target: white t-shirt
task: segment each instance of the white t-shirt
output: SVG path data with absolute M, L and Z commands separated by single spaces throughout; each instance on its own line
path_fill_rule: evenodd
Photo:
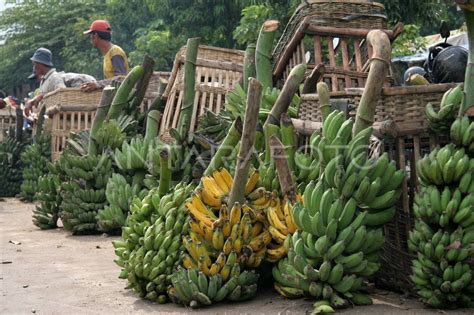
M 52 68 L 44 75 L 40 83 L 39 92 L 46 94 L 54 91 L 59 88 L 65 88 L 66 86 L 63 79 L 62 75 L 57 72 L 55 68 Z

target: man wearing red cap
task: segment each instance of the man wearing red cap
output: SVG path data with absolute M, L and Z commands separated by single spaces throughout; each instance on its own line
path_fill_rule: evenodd
M 110 83 L 111 80 L 117 77 L 122 77 L 126 75 L 129 69 L 127 56 L 121 47 L 111 43 L 111 36 L 112 30 L 110 24 L 104 20 L 96 20 L 91 24 L 90 29 L 84 32 L 84 34 L 89 34 L 91 39 L 92 45 L 99 50 L 104 57 L 103 62 L 103 71 L 105 80 L 101 81 L 87 83 L 82 86 L 83 91 L 92 91 L 101 88 Z

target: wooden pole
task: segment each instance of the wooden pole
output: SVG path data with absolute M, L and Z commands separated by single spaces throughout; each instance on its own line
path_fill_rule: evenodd
M 325 72 L 325 69 L 324 64 L 318 64 L 312 71 L 310 75 L 305 79 L 302 91 L 302 94 L 306 94 L 315 93 L 316 91 L 316 86 L 319 81 L 323 76 Z
M 97 133 L 101 127 L 106 117 L 110 107 L 115 95 L 115 88 L 110 86 L 105 88 L 104 87 L 101 97 L 99 105 L 97 109 L 96 114 L 93 121 L 90 133 L 89 140 L 88 153 L 92 155 L 97 155 L 97 148 L 95 142 L 95 137 Z
M 248 92 L 248 82 L 250 77 L 255 77 L 256 75 L 255 54 L 256 46 L 255 44 L 251 44 L 247 46 L 244 57 L 243 78 L 243 87 L 244 91 Z
M 260 31 L 256 46 L 255 60 L 256 66 L 256 70 L 257 80 L 262 84 L 263 90 L 273 86 L 272 69 L 272 64 L 271 60 L 272 56 L 272 51 L 273 43 L 276 31 L 279 26 L 279 22 L 275 20 L 269 20 L 264 22 Z
M 270 139 L 270 142 L 272 157 L 275 162 L 280 184 L 282 194 L 288 198 L 292 203 L 296 203 L 296 186 L 293 180 L 292 173 L 289 166 L 289 160 L 286 153 L 283 145 L 280 140 L 276 137 L 272 136 Z
M 320 81 L 317 85 L 317 92 L 319 99 L 321 113 L 322 117 L 322 121 L 324 122 L 326 118 L 329 114 L 331 111 L 329 89 L 326 83 Z
M 181 109 L 181 114 L 178 122 L 177 129 L 181 139 L 187 139 L 188 130 L 189 130 L 194 103 L 195 92 L 196 70 L 196 62 L 198 53 L 198 49 L 200 38 L 191 38 L 187 40 L 186 50 L 186 54 L 184 68 L 184 90 L 183 103 Z
M 136 91 L 135 96 L 131 103 L 131 107 L 132 111 L 139 108 L 145 96 L 149 83 L 151 77 L 154 69 L 155 63 L 154 59 L 147 54 L 145 54 L 143 59 L 142 66 L 144 70 L 144 74 L 141 76 L 136 85 Z
M 249 86 L 247 98 L 247 105 L 242 135 L 240 151 L 238 157 L 234 179 L 234 183 L 230 192 L 228 206 L 232 205 L 236 202 L 243 203 L 245 192 L 245 186 L 247 181 L 251 163 L 252 151 L 254 144 L 259 111 L 262 94 L 262 90 L 263 86 L 256 79 L 252 78 L 249 81 Z
M 366 128 L 372 126 L 374 119 L 377 102 L 380 97 L 385 78 L 387 75 L 391 54 L 391 48 L 388 36 L 383 31 L 374 30 L 369 33 L 367 37 L 367 43 L 373 47 L 373 54 L 370 66 L 367 82 L 359 105 L 357 111 L 354 129 L 354 136 Z
M 279 124 L 281 114 L 286 112 L 291 103 L 293 97 L 298 90 L 300 83 L 303 81 L 306 69 L 306 67 L 304 64 L 300 64 L 292 69 L 279 95 L 266 120 L 265 124 Z

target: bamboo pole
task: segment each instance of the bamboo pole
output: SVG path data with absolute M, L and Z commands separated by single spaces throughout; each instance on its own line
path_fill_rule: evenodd
M 323 76 L 325 72 L 325 69 L 324 64 L 318 64 L 312 71 L 310 75 L 306 78 L 303 85 L 302 94 L 307 94 L 316 92 L 316 86 L 319 81 Z
M 177 127 L 181 139 L 186 139 L 187 137 L 194 105 L 196 73 L 196 63 L 200 38 L 191 38 L 187 40 L 186 50 L 186 54 L 184 66 L 184 93 L 180 116 Z
M 149 83 L 151 77 L 154 69 L 155 63 L 154 59 L 147 54 L 145 54 L 143 59 L 142 66 L 144 70 L 143 74 L 138 81 L 136 85 L 136 91 L 135 96 L 131 103 L 131 107 L 132 111 L 139 108 L 145 96 Z
M 159 122 L 161 117 L 161 116 L 160 112 L 156 110 L 153 110 L 148 113 L 147 117 L 146 126 L 146 130 L 145 134 L 144 141 L 147 147 L 157 136 Z
M 265 163 L 269 163 L 271 158 L 271 150 L 270 146 L 269 141 L 272 136 L 275 136 L 280 137 L 280 130 L 279 126 L 272 124 L 268 124 L 264 126 L 265 146 Z
M 286 113 L 281 115 L 281 137 L 287 157 L 288 161 L 288 165 L 291 171 L 295 171 L 295 154 L 296 148 L 295 129 L 291 119 Z M 274 137 L 270 138 L 270 147 L 272 147 L 271 142 Z
M 290 169 L 289 162 L 292 160 L 286 155 L 284 147 L 281 141 L 277 137 L 273 136 L 270 139 L 270 144 L 272 153 L 272 157 L 275 162 L 275 166 L 277 170 L 278 175 L 282 194 L 288 198 L 292 203 L 296 203 L 296 186 L 293 180 L 292 173 Z
M 232 153 L 241 139 L 243 126 L 242 125 L 242 121 L 239 116 L 233 123 L 231 127 L 223 141 L 216 152 L 213 156 L 208 166 L 203 175 L 208 176 L 212 175 L 213 171 L 218 169 L 224 165 L 224 158 Z
M 377 102 L 380 97 L 385 78 L 387 74 L 390 61 L 391 49 L 389 38 L 383 31 L 375 30 L 369 33 L 367 37 L 367 43 L 373 47 L 373 54 L 370 66 L 367 82 L 359 105 L 357 111 L 354 128 L 354 136 L 366 128 L 372 126 L 374 119 Z
M 163 196 L 168 193 L 170 186 L 171 178 L 172 174 L 171 173 L 171 169 L 169 157 L 169 151 L 167 148 L 160 151 L 160 178 L 158 191 L 160 196 Z
M 244 57 L 243 78 L 243 87 L 244 91 L 248 92 L 248 82 L 250 77 L 255 77 L 256 75 L 255 54 L 256 46 L 255 44 L 251 44 L 247 46 Z
M 279 22 L 275 20 L 269 20 L 264 22 L 261 29 L 257 40 L 255 58 L 257 79 L 262 85 L 263 90 L 273 86 L 272 69 L 272 64 L 271 60 L 272 56 L 272 51 L 273 43 L 276 31 L 279 26 Z
M 319 82 L 317 85 L 317 92 L 319 99 L 321 113 L 322 117 L 322 121 L 324 122 L 326 118 L 329 114 L 331 111 L 329 89 L 326 83 L 324 82 Z
M 97 148 L 95 142 L 95 137 L 102 125 L 107 116 L 110 107 L 115 95 L 115 87 L 107 87 L 103 89 L 103 90 L 98 108 L 97 109 L 91 128 L 89 139 L 88 154 L 93 155 L 97 155 Z
M 266 120 L 265 124 L 279 124 L 281 114 L 286 112 L 291 103 L 293 97 L 298 90 L 300 83 L 303 81 L 306 69 L 306 67 L 304 64 L 300 64 L 292 69 L 281 91 Z
M 462 105 L 460 109 L 460 114 L 463 115 L 469 108 L 474 107 L 474 0 L 458 1 L 457 2 L 463 10 L 466 22 L 469 47 L 469 52 L 466 72 L 465 76 L 464 89 L 464 97 Z
M 258 122 L 258 115 L 262 94 L 262 90 L 263 86 L 256 79 L 252 78 L 249 81 L 249 87 L 247 97 L 247 104 L 243 129 L 240 150 L 238 157 L 234 179 L 234 183 L 230 192 L 228 206 L 232 205 L 237 202 L 242 204 L 244 200 L 245 188 L 250 168 L 252 154 L 252 150 L 254 146 L 257 122 Z

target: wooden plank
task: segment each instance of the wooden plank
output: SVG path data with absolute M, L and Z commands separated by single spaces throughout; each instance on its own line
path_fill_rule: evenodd
M 342 38 L 344 39 L 340 39 L 340 44 L 342 56 L 343 66 L 344 70 L 348 71 L 349 69 L 350 71 L 349 60 L 349 54 L 347 40 L 347 39 Z M 352 85 L 351 79 L 346 73 L 345 78 L 345 83 L 346 87 L 351 87 Z
M 305 54 L 306 56 L 306 51 L 304 43 L 304 40 L 301 40 L 300 44 L 300 48 L 302 59 L 301 63 L 302 63 L 306 65 L 307 64 Z
M 222 110 L 224 106 L 223 101 L 223 95 L 220 93 L 217 94 L 216 112 L 217 114 Z M 227 90 L 229 86 L 229 81 L 225 80 L 227 81 L 223 82 L 223 71 L 218 71 L 218 79 L 219 85 L 224 85 L 224 86 Z M 225 104 L 225 99 L 224 102 Z
M 362 61 L 360 47 L 360 41 L 357 39 L 355 39 L 353 45 L 354 45 L 354 49 L 356 65 L 356 71 L 361 72 L 362 70 Z
M 307 34 L 325 36 L 348 37 L 353 37 L 366 38 L 371 29 L 353 28 L 332 27 L 316 25 L 313 24 L 306 27 L 305 33 Z M 384 29 L 380 31 L 384 31 L 390 39 L 394 37 L 394 32 L 391 30 Z
M 323 63 L 322 55 L 321 40 L 320 36 L 313 36 L 314 42 L 314 48 L 313 46 L 314 52 L 315 64 L 318 64 Z
M 180 90 L 178 100 L 175 106 L 172 123 L 167 129 L 172 128 L 176 128 L 180 113 L 182 105 L 184 95 L 184 91 L 182 90 Z

